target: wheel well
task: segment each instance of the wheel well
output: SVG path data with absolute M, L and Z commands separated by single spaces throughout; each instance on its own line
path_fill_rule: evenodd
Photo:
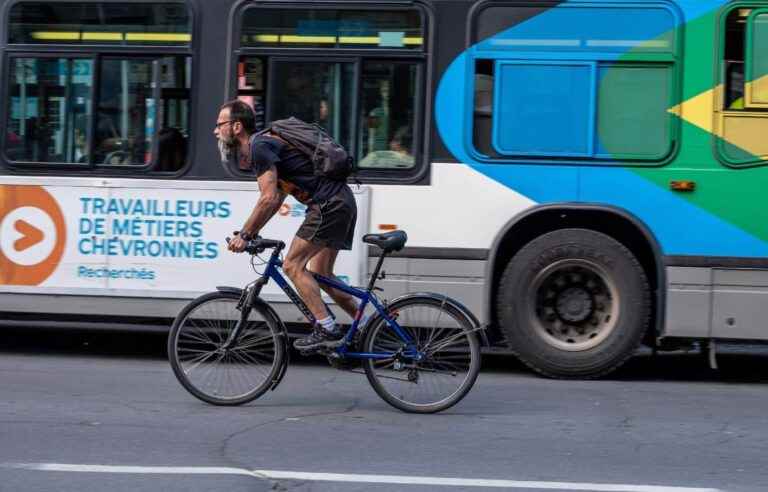
M 663 270 L 655 241 L 643 227 L 629 216 L 614 210 L 595 208 L 545 208 L 527 215 L 508 228 L 497 241 L 489 259 L 491 263 L 490 280 L 486 308 L 487 317 L 494 329 L 495 335 L 499 335 L 497 313 L 494 307 L 499 280 L 510 259 L 524 246 L 538 236 L 557 230 L 567 228 L 580 228 L 593 230 L 607 235 L 620 242 L 632 252 L 642 266 L 651 288 L 651 327 L 656 327 L 660 320 L 663 299 L 659 296 L 659 285 L 663 278 Z M 649 330 L 649 335 L 655 334 L 658 330 Z

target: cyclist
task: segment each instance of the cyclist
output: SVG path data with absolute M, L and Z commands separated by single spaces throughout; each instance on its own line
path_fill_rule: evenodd
M 319 285 L 307 269 L 327 277 L 334 277 L 333 270 L 339 250 L 351 250 L 357 211 L 354 196 L 346 182 L 315 176 L 314 167 L 307 155 L 271 133 L 256 136 L 254 111 L 242 101 L 235 100 L 226 103 L 221 107 L 214 131 L 220 146 L 233 155 L 239 155 L 239 169 L 250 168 L 257 177 L 260 193 L 257 203 L 239 233 L 229 244 L 229 250 L 239 253 L 243 251 L 249 239 L 258 236 L 261 229 L 279 209 L 288 193 L 307 206 L 306 217 L 292 241 L 283 264 L 283 270 L 293 283 L 305 303 L 317 321 L 309 336 L 296 340 L 294 347 L 303 351 L 311 351 L 339 346 L 344 334 L 322 300 Z M 342 309 L 354 318 L 358 305 L 357 299 L 343 292 L 324 286 L 322 287 Z

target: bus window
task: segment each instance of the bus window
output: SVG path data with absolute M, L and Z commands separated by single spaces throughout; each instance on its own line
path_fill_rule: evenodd
M 36 164 L 47 163 L 74 166 L 129 169 L 133 172 L 177 172 L 187 164 L 190 124 L 192 16 L 185 2 L 175 0 L 162 2 L 74 1 L 49 2 L 21 0 L 9 8 L 8 45 L 22 45 L 38 54 L 11 58 L 8 83 L 11 103 L 3 149 L 10 162 Z M 71 53 L 63 57 L 59 52 Z
M 189 45 L 191 41 L 191 18 L 184 3 L 53 2 L 19 2 L 10 9 L 9 42 L 13 44 L 90 44 L 113 45 Z
M 725 85 L 724 110 L 744 110 L 744 87 L 745 31 L 746 16 L 750 13 L 748 9 L 736 9 L 727 16 L 726 26 L 724 67 L 725 73 Z
M 678 39 L 674 10 L 659 6 L 632 6 L 630 15 L 643 21 L 640 25 L 652 25 L 664 35 L 649 41 L 639 41 L 644 38 L 633 24 L 618 37 L 610 28 L 629 10 L 607 7 L 570 4 L 551 8 L 546 14 L 563 26 L 563 30 L 530 37 L 525 30 L 502 31 L 479 42 L 473 53 L 474 87 L 471 135 L 474 149 L 481 158 L 511 161 L 521 159 L 611 163 L 618 162 L 659 163 L 667 160 L 674 150 L 678 123 L 668 110 L 675 105 Z M 493 6 L 480 11 L 475 20 L 476 32 L 484 32 L 505 14 L 527 17 L 533 7 Z M 613 51 L 623 52 L 619 60 L 607 54 Z
M 187 135 L 189 128 L 189 58 L 180 56 L 163 58 L 158 60 L 137 58 L 129 59 L 102 59 L 99 83 L 99 101 L 95 115 L 94 128 L 93 162 L 98 165 L 147 166 L 158 160 L 154 170 L 163 172 L 176 171 L 182 168 L 186 161 L 187 145 Z M 160 97 L 158 105 L 155 89 L 159 85 Z M 153 142 L 157 137 L 157 151 L 153 153 Z
M 92 108 L 93 60 L 69 58 L 13 58 L 10 62 L 9 82 L 10 98 L 10 109 L 7 122 L 6 153 L 9 160 L 45 163 L 86 162 L 87 115 Z
M 274 60 L 270 84 L 273 89 L 269 109 L 271 121 L 293 116 L 310 123 L 314 122 L 323 127 L 346 148 L 351 149 L 352 139 L 352 98 L 354 65 L 350 63 L 306 62 L 297 63 L 292 60 Z
M 492 60 L 477 60 L 475 74 L 475 90 L 473 126 L 473 141 L 475 148 L 483 154 L 494 157 L 499 157 L 490 145 L 492 126 L 493 94 L 493 64 Z
M 748 27 L 746 63 L 747 75 L 750 81 L 748 88 L 749 105 L 762 108 L 768 108 L 768 61 L 765 54 L 768 49 L 768 9 L 762 8 L 754 11 L 748 18 Z
M 157 116 L 158 125 L 157 150 L 153 171 L 164 172 L 173 172 L 178 171 L 186 165 L 187 161 L 189 142 L 190 120 L 191 63 L 190 57 L 182 56 L 161 58 L 158 62 L 160 70 L 160 103 Z
M 99 103 L 97 107 L 94 129 L 94 163 L 105 165 L 148 165 L 151 161 L 151 141 L 152 125 L 156 118 L 156 102 L 153 96 L 153 60 L 132 59 L 104 59 L 101 64 L 100 79 Z
M 360 168 L 410 168 L 414 166 L 414 132 L 417 73 L 418 67 L 415 63 L 371 61 L 363 63 L 362 76 L 360 126 L 358 147 Z
M 419 109 L 424 89 L 423 72 L 426 66 L 424 12 L 417 8 L 401 6 L 360 10 L 318 6 L 310 8 L 279 8 L 255 5 L 244 8 L 239 41 L 242 53 L 237 67 L 237 97 L 251 104 L 258 116 L 263 109 L 268 121 L 292 116 L 321 125 L 356 157 L 361 174 L 380 179 L 407 176 L 417 169 L 422 153 L 419 140 L 424 119 Z
M 717 132 L 720 137 L 715 139 L 718 156 L 724 163 L 733 166 L 750 166 L 764 164 L 768 154 L 768 147 L 765 136 L 768 131 L 768 67 L 764 54 L 768 46 L 768 9 L 737 6 L 728 11 L 721 27 L 724 31 L 724 41 L 722 57 L 721 81 L 724 86 L 723 96 L 716 109 L 716 118 Z

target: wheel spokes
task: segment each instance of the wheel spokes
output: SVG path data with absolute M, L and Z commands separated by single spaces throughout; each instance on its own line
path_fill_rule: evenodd
M 257 310 L 252 310 L 237 339 L 225 351 L 224 346 L 240 319 L 241 313 L 237 308 L 237 299 L 227 298 L 214 298 L 195 307 L 180 323 L 175 342 L 175 348 L 179 365 L 189 384 L 205 394 L 213 395 L 219 400 L 236 400 L 256 391 L 268 382 L 277 361 L 277 334 L 273 332 Z

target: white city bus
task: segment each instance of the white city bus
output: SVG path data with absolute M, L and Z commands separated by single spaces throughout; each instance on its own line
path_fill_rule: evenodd
M 488 328 L 489 341 L 512 349 L 527 365 L 551 377 L 586 377 L 604 374 L 619 366 L 642 341 L 663 348 L 681 340 L 724 339 L 765 340 L 768 240 L 762 203 L 766 174 L 764 81 L 767 5 L 763 0 L 732 2 L 724 0 L 553 1 L 447 0 L 337 1 L 239 0 L 9 0 L 0 9 L 0 309 L 6 322 L 166 324 L 188 300 L 219 285 L 242 286 L 254 277 L 246 257 L 226 252 L 224 238 L 242 225 L 259 193 L 252 172 L 222 161 L 212 132 L 220 104 L 235 97 L 252 104 L 261 123 L 291 115 L 323 125 L 356 156 L 360 167 L 354 187 L 359 208 L 355 247 L 340 256 L 338 274 L 352 284 L 363 284 L 377 254 L 359 240 L 364 233 L 402 229 L 408 232 L 408 246 L 387 261 L 381 283 L 387 298 L 419 290 L 444 292 L 466 304 Z M 303 218 L 304 206 L 289 199 L 262 234 L 288 240 Z M 274 286 L 265 292 L 287 322 L 301 322 L 300 315 Z

